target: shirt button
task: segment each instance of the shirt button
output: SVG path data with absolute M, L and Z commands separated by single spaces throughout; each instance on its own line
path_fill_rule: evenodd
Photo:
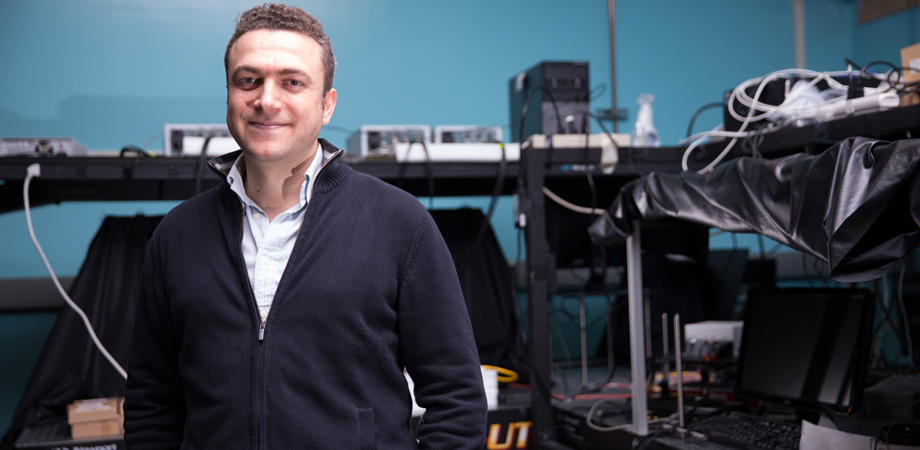
M 261 218 L 261 214 L 257 212 L 253 214 L 253 217 L 258 220 L 259 219 Z
M 268 265 L 270 263 L 270 259 L 268 257 L 264 257 L 262 260 L 263 265 Z

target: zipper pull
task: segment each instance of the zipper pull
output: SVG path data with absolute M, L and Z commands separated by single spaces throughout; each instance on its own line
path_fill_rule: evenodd
M 263 341 L 265 327 L 268 313 L 267 309 L 266 311 L 260 311 L 261 321 L 260 319 L 259 341 Z

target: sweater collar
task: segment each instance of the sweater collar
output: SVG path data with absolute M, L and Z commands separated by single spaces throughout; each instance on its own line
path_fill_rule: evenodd
M 236 151 L 221 155 L 209 160 L 208 167 L 214 172 L 225 182 L 233 165 L 242 153 L 241 149 Z M 327 171 L 337 168 L 338 164 L 332 167 L 327 168 L 325 167 L 335 162 L 344 152 L 333 145 L 323 138 L 319 138 L 318 140 L 323 151 L 323 157 L 320 172 Z M 330 180 L 333 185 L 338 183 L 339 176 L 333 176 L 334 180 Z M 319 187 L 319 179 L 316 179 L 317 187 Z M 339 172 L 337 169 L 332 172 Z M 326 188 L 331 187 L 327 185 Z

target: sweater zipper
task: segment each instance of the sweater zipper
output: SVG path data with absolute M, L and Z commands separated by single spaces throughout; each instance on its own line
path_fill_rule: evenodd
M 268 312 L 260 312 L 260 320 L 258 338 L 261 344 L 264 338 L 264 333 L 268 315 Z M 343 152 L 340 148 L 336 153 L 334 153 L 326 163 L 322 164 L 317 172 L 316 177 L 317 180 L 327 165 L 337 159 Z M 316 181 L 315 180 L 310 190 L 311 198 L 315 191 Z M 304 218 L 306 215 L 307 210 L 309 207 L 309 201 L 304 209 Z M 300 231 L 298 228 L 298 235 Z M 258 304 L 256 306 L 258 310 Z M 301 226 L 302 228 L 302 221 Z
M 260 311 L 258 339 L 259 344 L 256 386 L 257 400 L 257 448 L 261 448 L 261 381 L 262 353 L 262 347 L 264 339 L 264 333 L 268 316 L 268 312 L 263 313 Z M 326 163 L 321 166 L 316 175 L 317 179 L 327 165 L 339 157 L 343 152 L 340 148 Z M 249 286 L 253 301 L 255 301 L 255 297 L 251 285 L 247 284 Z M 315 189 L 316 183 L 315 180 L 311 191 L 311 198 Z M 245 220 L 245 217 L 241 216 L 241 220 Z M 256 302 L 256 308 L 258 311 L 258 305 Z M 242 230 L 241 232 L 241 243 L 242 241 Z M 306 212 L 305 208 L 304 215 L 305 218 Z M 309 208 L 309 202 L 306 207 Z
M 257 363 L 256 390 L 257 401 L 256 402 L 256 429 L 257 449 L 261 448 L 261 388 L 262 340 L 266 318 L 262 315 L 260 322 L 259 341 Z M 240 218 L 241 222 L 240 245 L 242 245 L 243 233 L 242 221 L 246 220 L 245 215 L 245 206 L 241 206 L 241 213 Z M 258 311 L 258 305 L 255 300 L 255 296 L 250 283 L 246 283 L 252 300 Z
M 263 341 L 264 336 L 264 332 L 267 319 L 268 311 L 264 312 L 260 311 L 260 321 L 259 338 L 260 344 L 262 340 Z

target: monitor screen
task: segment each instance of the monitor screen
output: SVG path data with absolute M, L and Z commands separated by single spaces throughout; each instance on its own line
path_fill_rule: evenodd
M 737 382 L 737 393 L 744 397 L 825 412 L 829 410 L 839 414 L 851 414 L 859 404 L 868 363 L 875 306 L 875 293 L 864 289 L 836 289 L 774 288 L 750 293 L 746 304 Z

